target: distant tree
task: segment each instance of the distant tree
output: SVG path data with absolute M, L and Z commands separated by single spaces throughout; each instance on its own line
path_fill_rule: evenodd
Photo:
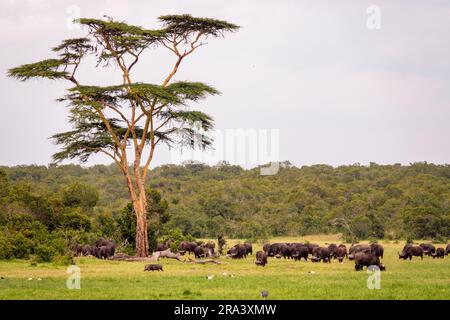
M 239 27 L 226 21 L 204 18 L 196 18 L 189 15 L 166 15 L 158 18 L 164 28 L 157 30 L 150 30 L 109 19 L 105 20 L 81 18 L 76 21 L 87 28 L 88 37 L 65 40 L 53 49 L 60 57 L 24 65 L 9 70 L 9 76 L 24 81 L 33 78 L 42 78 L 67 80 L 74 85 L 60 101 L 66 101 L 70 108 L 69 120 L 74 130 L 57 134 L 52 137 L 55 143 L 62 146 L 62 150 L 52 157 L 57 162 L 67 159 L 78 159 L 84 163 L 92 154 L 101 153 L 107 155 L 117 164 L 124 176 L 136 218 L 136 255 L 147 256 L 149 247 L 148 241 L 146 212 L 148 203 L 145 188 L 149 166 L 153 158 L 156 147 L 162 143 L 173 145 L 204 148 L 211 144 L 211 139 L 206 135 L 213 126 L 213 119 L 203 112 L 186 109 L 189 103 L 198 101 L 209 95 L 219 94 L 217 90 L 200 82 L 171 82 L 183 60 L 201 46 L 205 45 L 204 39 L 223 36 L 226 31 L 236 31 Z M 160 85 L 133 81 L 132 72 L 146 50 L 162 45 L 176 55 L 176 62 L 168 74 Z M 78 72 L 80 64 L 90 53 L 97 57 L 97 67 L 118 67 L 124 81 L 118 85 L 104 86 L 85 85 L 79 82 Z
M 87 209 L 91 209 L 95 207 L 99 199 L 99 193 L 97 189 L 89 185 L 82 183 L 77 182 L 71 184 L 65 188 L 62 193 L 62 201 L 65 206 L 72 207 L 81 207 Z

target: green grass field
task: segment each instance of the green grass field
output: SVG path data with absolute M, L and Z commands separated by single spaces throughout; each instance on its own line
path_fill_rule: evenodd
M 32 266 L 30 261 L 0 261 L 0 299 L 261 299 L 259 294 L 261 290 L 269 290 L 269 299 L 450 299 L 450 255 L 443 259 L 434 259 L 425 256 L 423 261 L 414 257 L 412 261 L 398 260 L 397 251 L 401 250 L 403 243 L 381 242 L 385 248 L 385 256 L 383 262 L 388 270 L 381 273 L 381 288 L 372 290 L 367 288 L 367 280 L 370 275 L 364 271 L 356 272 L 352 261 L 345 260 L 341 265 L 335 259 L 329 264 L 269 258 L 267 267 L 257 267 L 254 263 L 254 256 L 240 260 L 236 260 L 220 257 L 221 265 L 183 263 L 169 259 L 161 259 L 160 263 L 164 265 L 164 272 L 143 272 L 145 263 L 135 262 L 104 261 L 93 258 L 77 258 L 76 261 L 81 270 L 81 290 L 70 290 L 66 288 L 67 268 L 49 263 Z M 277 238 L 270 241 L 303 241 L 307 240 L 322 244 L 340 241 L 330 236 L 298 238 Z M 207 280 L 207 275 L 215 275 L 212 280 Z M 254 245 L 254 253 L 262 247 Z M 238 241 L 229 240 L 229 245 Z

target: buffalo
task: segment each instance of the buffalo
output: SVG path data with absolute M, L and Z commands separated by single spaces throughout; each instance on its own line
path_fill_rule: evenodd
M 385 271 L 385 267 L 380 261 L 379 256 L 377 256 L 371 253 L 362 252 L 358 252 L 354 255 L 355 265 L 355 270 L 357 271 L 362 270 L 365 265 L 368 268 L 373 265 L 378 267 L 381 271 Z
M 448 255 L 450 252 L 450 244 L 447 244 L 445 251 L 445 255 Z
M 115 250 L 115 246 L 110 244 L 111 245 L 106 245 L 100 246 L 97 250 L 97 258 L 102 259 L 107 259 L 113 256 L 114 256 Z
M 441 258 L 443 259 L 445 255 L 445 251 L 444 248 L 437 248 L 435 253 L 433 254 L 432 255 L 433 258 Z
M 84 245 L 82 250 L 82 254 L 85 256 L 97 256 L 98 252 L 98 247 L 96 246 L 88 245 Z
M 356 245 L 352 245 L 349 250 L 348 253 L 349 254 L 348 256 L 349 260 L 353 260 L 355 258 L 355 254 L 359 252 L 370 253 L 371 253 L 371 248 L 369 245 L 363 244 L 360 244 Z
M 317 244 L 311 243 L 307 243 L 306 246 L 308 249 L 309 254 L 313 254 L 314 247 L 315 248 L 320 246 Z
M 348 257 L 347 250 L 345 246 L 343 247 L 339 246 L 336 251 L 335 257 L 337 258 L 339 262 L 343 262 L 344 258 L 347 257 Z
M 263 251 L 266 253 L 268 253 L 269 250 L 271 245 L 269 244 L 271 243 L 265 243 L 263 246 Z
M 383 258 L 384 250 L 383 246 L 379 244 L 373 243 L 370 246 L 372 254 L 377 256 L 381 258 Z
M 74 244 L 72 247 L 72 250 L 75 255 L 75 256 L 79 256 L 83 255 L 83 246 L 78 244 Z
M 408 245 L 405 245 L 402 251 L 402 253 L 398 253 L 399 257 L 399 259 L 403 259 L 405 260 L 409 258 L 409 260 L 412 260 L 412 257 L 415 256 L 419 257 L 420 256 L 423 261 L 423 256 L 424 252 L 423 248 L 419 246 L 414 246 L 410 244 L 406 244 Z
M 259 266 L 263 266 L 264 267 L 267 263 L 268 262 L 267 260 L 268 256 L 266 252 L 262 251 L 258 251 L 256 254 L 256 259 L 255 264 Z
M 313 249 L 311 261 L 314 262 L 318 262 L 322 260 L 324 263 L 329 262 L 327 263 L 331 263 L 331 253 L 329 249 L 324 247 L 316 247 Z
M 333 243 L 329 245 L 328 246 L 329 251 L 330 249 L 331 257 L 335 258 L 337 257 L 336 255 L 338 247 L 336 244 Z
M 284 246 L 288 246 L 284 243 L 276 243 L 269 245 L 266 252 L 268 255 L 269 256 L 274 257 L 272 256 L 277 256 L 277 255 L 281 256 L 281 251 Z
M 246 249 L 246 255 L 248 254 L 252 255 L 253 253 L 253 251 L 252 244 L 248 242 L 247 242 L 245 243 L 244 244 L 244 245 Z
M 227 251 L 227 255 L 231 256 L 234 259 L 241 259 L 247 256 L 247 248 L 245 245 L 241 244 L 237 244 L 231 248 Z
M 159 264 L 149 264 L 145 266 L 144 271 L 163 271 L 163 266 Z
M 194 250 L 198 245 L 197 243 L 193 242 L 186 241 L 182 241 L 179 246 L 179 250 L 180 254 L 184 255 L 187 251 L 190 254 L 194 252 Z
M 171 242 L 171 240 L 168 240 L 163 243 L 158 243 L 156 249 L 156 251 L 164 251 L 170 248 Z
M 309 252 L 307 247 L 304 245 L 300 244 L 292 247 L 291 245 L 292 251 L 292 258 L 296 260 L 301 260 L 301 258 L 304 258 L 306 262 L 307 261 Z
M 205 248 L 204 247 L 200 246 L 197 245 L 194 249 L 194 251 L 193 251 L 196 258 L 205 258 L 209 251 Z
M 435 246 L 431 244 L 427 243 L 422 243 L 418 245 L 423 249 L 423 253 L 424 255 L 433 256 L 431 255 L 435 254 L 436 250 Z

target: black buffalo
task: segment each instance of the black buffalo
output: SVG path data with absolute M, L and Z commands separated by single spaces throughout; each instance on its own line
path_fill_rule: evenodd
M 245 243 L 244 244 L 244 245 L 246 249 L 246 255 L 250 254 L 251 256 L 253 253 L 253 251 L 252 244 L 248 242 L 247 242 Z
M 344 258 L 346 257 L 348 258 L 347 250 L 345 246 L 343 247 L 339 246 L 337 249 L 336 254 L 336 258 L 337 258 L 339 262 L 343 262 Z
M 190 254 L 194 252 L 194 250 L 198 245 L 197 243 L 193 242 L 186 241 L 182 241 L 179 246 L 179 250 L 180 254 L 184 255 L 187 251 Z
M 331 256 L 332 258 L 336 258 L 337 257 L 336 253 L 337 253 L 338 246 L 336 244 L 332 243 L 333 244 L 328 245 L 328 249 L 330 250 Z
M 324 247 L 316 247 L 313 249 L 311 261 L 314 262 L 318 262 L 322 260 L 324 263 L 329 262 L 327 263 L 331 263 L 331 253 L 329 249 Z
M 399 257 L 399 259 L 403 259 L 405 260 L 409 258 L 409 260 L 412 260 L 412 257 L 415 256 L 419 257 L 420 256 L 423 261 L 423 257 L 424 251 L 421 246 L 414 246 L 410 244 L 406 244 L 408 245 L 405 245 L 401 253 L 398 253 Z
M 320 246 L 317 244 L 311 243 L 307 243 L 306 246 L 308 249 L 309 254 L 313 254 L 314 247 L 315 248 Z
M 163 243 L 158 243 L 156 249 L 156 251 L 164 251 L 170 248 L 171 242 L 171 240 L 168 240 Z
M 427 243 L 422 243 L 419 246 L 423 249 L 423 253 L 424 255 L 433 256 L 431 255 L 435 254 L 436 250 L 435 246 L 431 244 Z
M 305 245 L 299 244 L 294 246 L 291 245 L 292 251 L 292 258 L 296 260 L 301 260 L 301 258 L 304 258 L 305 261 L 307 261 L 309 252 L 307 247 Z
M 355 270 L 357 271 L 362 270 L 365 265 L 368 269 L 368 267 L 373 265 L 378 267 L 381 271 L 385 271 L 385 266 L 381 263 L 379 257 L 371 253 L 361 252 L 357 252 L 354 257 L 355 263 Z
M 247 248 L 245 245 L 241 244 L 237 244 L 231 248 L 227 251 L 227 255 L 231 256 L 234 259 L 241 259 L 247 256 Z
M 281 251 L 284 246 L 288 246 L 287 245 L 286 243 L 275 243 L 268 246 L 266 253 L 271 257 L 279 255 L 281 256 Z
M 208 249 L 203 247 L 204 246 L 199 246 L 197 245 L 194 249 L 194 251 L 193 251 L 196 258 L 202 258 L 206 257 L 208 253 Z
M 97 258 L 103 259 L 107 259 L 113 256 L 114 256 L 115 250 L 115 245 L 110 244 L 108 245 L 104 245 L 99 247 L 97 251 Z
M 349 260 L 353 260 L 355 258 L 355 254 L 359 252 L 370 253 L 371 253 L 371 249 L 370 245 L 363 244 L 360 244 L 356 245 L 352 245 L 349 250 L 348 253 L 349 254 L 348 256 Z
M 263 251 L 266 253 L 268 253 L 269 250 L 271 245 L 269 244 L 271 243 L 265 243 L 263 246 Z
M 74 244 L 72 247 L 72 250 L 75 256 L 79 256 L 83 255 L 83 246 L 78 244 Z
M 82 254 L 85 256 L 94 256 L 96 257 L 98 253 L 98 247 L 94 245 L 95 246 L 89 245 L 84 245 L 82 250 Z
M 267 260 L 268 256 L 266 252 L 262 251 L 258 251 L 256 254 L 256 259 L 255 264 L 259 266 L 263 266 L 263 267 L 267 264 Z
M 370 245 L 371 251 L 372 254 L 377 256 L 381 258 L 383 258 L 384 253 L 384 249 L 383 246 L 379 244 L 374 243 Z
M 435 253 L 432 255 L 434 259 L 435 258 L 441 258 L 443 259 L 445 255 L 445 251 L 444 248 L 437 248 Z
M 145 266 L 144 271 L 163 271 L 163 266 L 159 264 L 149 264 Z
M 448 255 L 450 252 L 450 244 L 447 244 L 445 251 L 445 255 Z

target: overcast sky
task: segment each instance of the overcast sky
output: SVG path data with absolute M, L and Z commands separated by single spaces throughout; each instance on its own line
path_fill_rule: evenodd
M 381 164 L 426 161 L 436 163 L 450 163 L 450 1 L 383 1 L 377 0 L 331 1 L 264 1 L 196 0 L 88 1 L 0 0 L 0 83 L 1 91 L 0 114 L 0 165 L 49 164 L 53 153 L 59 149 L 47 139 L 53 134 L 69 129 L 66 119 L 67 111 L 64 105 L 55 101 L 69 86 L 46 80 L 34 80 L 24 83 L 6 77 L 7 69 L 53 56 L 50 49 L 63 39 L 83 36 L 83 32 L 67 23 L 79 14 L 83 17 L 101 18 L 105 14 L 146 28 L 158 28 L 156 18 L 161 14 L 187 13 L 197 16 L 224 19 L 242 26 L 238 33 L 226 35 L 225 39 L 214 39 L 187 58 L 176 76 L 176 80 L 203 81 L 219 89 L 222 95 L 206 99 L 198 107 L 214 117 L 217 131 L 249 129 L 259 132 L 264 129 L 279 129 L 279 159 L 292 161 L 297 166 L 321 163 L 334 165 L 376 162 Z M 175 58 L 162 48 L 148 54 L 134 76 L 137 81 L 160 83 Z M 93 84 L 110 84 L 120 80 L 115 70 L 93 70 L 88 62 L 81 70 L 83 81 Z M 369 29 L 367 7 L 377 5 L 381 11 L 380 29 Z M 166 150 L 160 149 L 154 164 L 173 162 L 175 158 Z M 97 157 L 87 164 L 110 163 L 108 159 Z

